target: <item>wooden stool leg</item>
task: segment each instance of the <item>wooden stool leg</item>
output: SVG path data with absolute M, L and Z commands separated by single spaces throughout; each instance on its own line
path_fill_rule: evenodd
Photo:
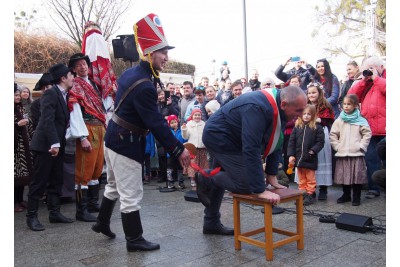
M 300 239 L 297 242 L 297 249 L 299 250 L 303 250 L 304 248 L 304 236 L 303 217 L 303 197 L 301 196 L 299 196 L 296 201 L 296 220 L 297 234 L 300 235 Z
M 272 261 L 273 259 L 273 241 L 272 222 L 272 204 L 268 203 L 264 204 L 264 214 L 265 234 L 265 244 L 266 260 L 268 261 Z
M 238 238 L 241 233 L 240 211 L 240 201 L 236 198 L 234 196 L 233 201 L 233 206 L 234 224 L 234 245 L 236 250 L 241 250 L 241 242 Z

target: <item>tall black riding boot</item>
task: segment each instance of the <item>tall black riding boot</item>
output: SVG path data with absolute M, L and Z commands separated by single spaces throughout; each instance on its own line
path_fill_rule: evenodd
M 129 252 L 138 251 L 149 251 L 153 250 L 160 249 L 160 245 L 158 244 L 147 241 L 142 237 L 143 231 L 139 211 L 135 211 L 127 213 L 121 213 L 123 228 L 125 235 L 127 249 Z
M 99 199 L 99 194 L 100 184 L 96 184 L 98 185 L 88 185 L 88 212 L 91 213 L 99 212 L 100 208 L 98 201 Z
M 34 200 L 30 198 L 28 200 L 27 215 L 26 213 L 27 221 L 27 226 L 33 231 L 41 231 L 45 230 L 45 229 L 38 219 L 37 216 L 38 209 L 39 205 L 39 200 Z
M 337 203 L 343 203 L 351 201 L 351 185 L 343 185 L 345 184 L 342 185 L 343 189 L 343 195 L 339 198 L 337 199 Z
M 110 226 L 110 221 L 116 201 L 117 200 L 111 200 L 103 196 L 103 197 L 100 208 L 96 223 L 92 226 L 92 230 L 98 233 L 101 233 L 111 238 L 115 238 L 116 234 L 111 231 Z
M 318 200 L 327 200 L 327 186 L 325 186 L 321 185 L 320 187 L 319 185 L 319 189 Z
M 60 206 L 61 206 L 60 202 L 60 198 L 58 195 L 54 194 L 48 194 L 47 197 L 47 204 L 49 212 L 49 219 L 50 223 L 70 223 L 74 222 L 74 220 L 66 217 L 60 212 Z
M 81 190 L 76 190 L 76 220 L 87 222 L 96 222 L 96 218 L 89 213 L 87 209 L 88 202 L 87 195 L 87 189 L 79 189 Z
M 361 194 L 362 186 L 364 185 L 360 184 L 352 184 L 353 192 L 353 197 L 352 206 L 359 206 L 360 204 Z

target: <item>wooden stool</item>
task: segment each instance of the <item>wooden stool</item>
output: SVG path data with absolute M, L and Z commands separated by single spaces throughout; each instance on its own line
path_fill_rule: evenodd
M 241 250 L 241 242 L 245 242 L 265 249 L 266 253 L 266 261 L 273 261 L 273 249 L 296 241 L 298 250 L 304 249 L 303 215 L 303 191 L 288 188 L 286 189 L 275 189 L 270 191 L 280 195 L 280 203 L 296 200 L 296 232 L 292 232 L 285 230 L 276 228 L 272 226 L 272 204 L 268 203 L 267 200 L 258 198 L 256 194 L 239 194 L 229 193 L 233 198 L 234 233 L 235 249 L 237 250 Z M 241 202 L 264 207 L 264 227 L 247 232 L 241 233 L 240 209 L 240 204 Z M 288 236 L 288 237 L 275 242 L 273 242 L 273 232 Z M 264 232 L 265 234 L 265 242 L 263 242 L 249 237 Z

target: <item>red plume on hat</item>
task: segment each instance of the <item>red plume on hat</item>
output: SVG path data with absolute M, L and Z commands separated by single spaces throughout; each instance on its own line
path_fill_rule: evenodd
M 135 37 L 139 53 L 140 51 L 138 45 L 138 43 L 144 56 L 155 51 L 165 48 L 169 49 L 173 49 L 175 47 L 169 45 L 164 33 L 163 28 L 161 24 L 161 21 L 157 15 L 151 13 L 147 15 L 147 16 L 140 20 L 134 25 Z

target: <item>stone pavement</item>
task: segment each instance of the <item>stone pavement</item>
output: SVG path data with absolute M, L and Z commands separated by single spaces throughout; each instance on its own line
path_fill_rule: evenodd
M 30 231 L 26 225 L 25 212 L 14 214 L 14 266 L 108 266 L 219 266 L 380 266 L 386 266 L 386 234 L 359 233 L 337 229 L 335 224 L 319 223 L 318 217 L 310 215 L 311 211 L 322 214 L 349 213 L 381 218 L 385 225 L 386 205 L 386 198 L 384 194 L 375 199 L 365 199 L 366 190 L 362 192 L 361 206 L 353 207 L 350 203 L 336 204 L 336 200 L 341 194 L 341 187 L 328 187 L 328 201 L 319 201 L 306 208 L 304 219 L 305 249 L 301 251 L 296 249 L 296 244 L 292 243 L 274 250 L 274 261 L 265 262 L 265 253 L 263 249 L 242 243 L 242 251 L 235 251 L 233 237 L 227 236 L 202 235 L 203 206 L 199 203 L 184 201 L 185 192 L 179 191 L 168 193 L 159 193 L 157 182 L 153 181 L 144 187 L 144 198 L 142 202 L 141 215 L 145 239 L 161 244 L 161 249 L 153 252 L 127 252 L 125 242 L 118 201 L 111 220 L 111 228 L 118 236 L 113 240 L 90 230 L 92 223 L 76 222 L 69 224 L 49 224 L 48 213 L 45 204 L 41 203 L 38 217 L 47 230 L 40 232 Z M 241 205 L 243 231 L 260 227 L 263 219 L 260 207 Z M 273 223 L 289 230 L 294 230 L 295 219 L 293 203 L 286 203 L 279 206 L 289 209 L 285 213 L 273 216 Z M 226 193 L 221 209 L 223 225 L 233 227 L 232 200 Z M 75 203 L 62 205 L 61 211 L 68 217 L 75 218 Z M 296 188 L 296 184 L 291 183 L 290 188 Z M 374 219 L 374 224 L 378 225 L 380 221 Z M 274 239 L 279 238 L 279 234 L 274 234 Z M 264 236 L 260 234 L 261 241 Z M 185 185 L 189 186 L 188 180 Z

